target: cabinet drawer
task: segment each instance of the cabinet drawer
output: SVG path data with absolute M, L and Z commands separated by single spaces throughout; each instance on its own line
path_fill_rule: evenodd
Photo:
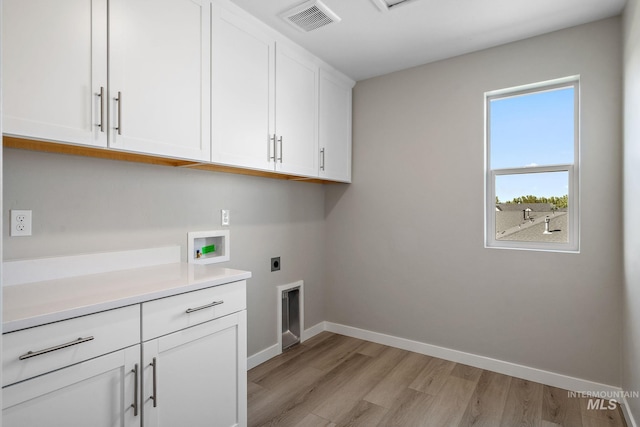
M 236 312 L 246 309 L 246 280 L 186 293 L 153 301 L 142 303 L 142 337 L 145 341 Z
M 76 318 L 10 333 L 3 335 L 3 386 L 11 384 L 130 346 L 140 343 L 140 312 L 139 305 L 135 305 Z

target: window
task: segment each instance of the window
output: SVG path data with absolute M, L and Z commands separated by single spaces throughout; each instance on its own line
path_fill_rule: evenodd
M 576 252 L 579 248 L 579 82 L 576 76 L 522 87 L 485 93 L 486 123 L 486 221 L 485 230 L 487 247 Z

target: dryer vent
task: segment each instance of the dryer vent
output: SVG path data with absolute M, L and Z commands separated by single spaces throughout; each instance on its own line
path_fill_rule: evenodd
M 280 15 L 283 19 L 299 30 L 304 32 L 308 32 L 335 22 L 339 22 L 341 19 L 325 5 L 319 0 L 312 0 L 306 2 L 287 11 Z

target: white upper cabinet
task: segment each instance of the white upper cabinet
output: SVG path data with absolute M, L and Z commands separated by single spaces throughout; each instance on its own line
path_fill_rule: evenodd
M 110 18 L 109 24 L 110 52 L 109 110 L 110 114 L 110 147 L 125 150 L 206 161 L 210 160 L 210 40 L 211 4 L 206 0 L 109 0 Z
M 319 67 L 311 58 L 279 42 L 276 48 L 276 117 L 275 138 L 276 170 L 285 173 L 304 176 L 317 176 L 318 142 L 318 77 Z
M 317 176 L 317 84 L 318 66 L 311 57 L 295 50 L 278 41 L 273 33 L 251 18 L 229 10 L 227 6 L 214 6 L 212 57 L 213 68 L 212 73 L 212 162 L 303 176 Z
M 320 149 L 319 170 L 319 176 L 325 179 L 346 182 L 351 182 L 352 123 L 352 91 L 353 83 L 334 73 L 321 68 L 319 83 L 319 145 Z
M 274 77 L 275 41 L 256 24 L 240 17 L 221 7 L 215 7 L 213 12 L 212 73 L 212 162 L 263 170 L 274 170 L 273 145 L 271 138 L 274 125 Z
M 7 134 L 69 143 L 113 148 L 150 154 L 206 161 L 210 161 L 210 39 L 211 5 L 209 0 L 108 0 L 82 0 L 8 0 L 3 3 L 3 87 L 4 129 Z
M 2 4 L 3 21 L 2 25 L 3 127 L 5 133 L 29 138 L 62 141 L 70 143 L 106 147 L 107 143 L 106 100 L 107 76 L 107 0 L 4 0 Z
M 2 28 L 3 116 L 5 133 L 19 137 L 106 148 L 169 158 L 175 158 L 302 177 L 351 182 L 351 95 L 352 81 L 227 0 L 4 0 Z

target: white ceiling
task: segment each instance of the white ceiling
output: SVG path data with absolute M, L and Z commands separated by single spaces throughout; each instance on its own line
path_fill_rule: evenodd
M 330 64 L 356 80 L 360 80 L 459 55 L 620 14 L 627 0 L 416 0 L 397 7 L 388 12 L 381 12 L 371 0 L 322 0 L 326 5 L 341 18 L 341 22 L 328 25 L 307 33 L 299 32 L 278 16 L 293 6 L 301 4 L 305 0 L 232 0 L 237 4 L 270 26 L 276 29 Z

